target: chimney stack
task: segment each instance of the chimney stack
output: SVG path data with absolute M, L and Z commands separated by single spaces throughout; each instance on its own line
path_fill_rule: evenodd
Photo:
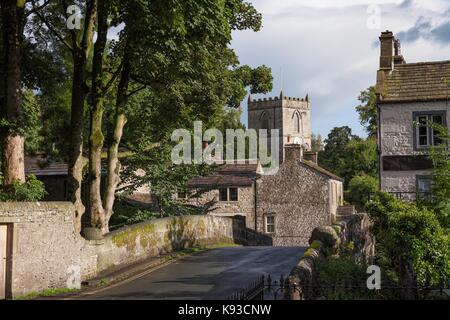
M 285 145 L 285 157 L 284 162 L 288 162 L 299 161 L 303 160 L 303 149 L 301 145 L 299 144 L 289 144 Z
M 390 71 L 393 70 L 394 64 L 394 45 L 395 39 L 393 33 L 390 31 L 386 31 L 381 33 L 380 40 L 381 47 L 380 62 L 380 70 L 386 71 Z

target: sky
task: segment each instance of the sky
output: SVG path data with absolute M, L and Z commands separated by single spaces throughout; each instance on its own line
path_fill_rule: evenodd
M 325 138 L 333 127 L 349 125 L 356 135 L 365 136 L 364 128 L 360 124 L 355 108 L 359 104 L 358 97 L 361 91 L 375 84 L 379 60 L 379 36 L 382 31 L 391 30 L 401 41 L 402 53 L 407 62 L 450 60 L 450 0 L 246 0 L 252 3 L 263 16 L 263 27 L 260 32 L 246 31 L 236 31 L 233 36 L 232 47 L 239 56 L 241 64 L 247 64 L 253 67 L 264 65 L 271 67 L 274 78 L 273 92 L 265 95 L 255 95 L 256 98 L 278 96 L 282 88 L 285 95 L 302 98 L 309 94 L 311 105 L 312 132 Z M 247 126 L 247 107 L 245 98 L 241 121 Z

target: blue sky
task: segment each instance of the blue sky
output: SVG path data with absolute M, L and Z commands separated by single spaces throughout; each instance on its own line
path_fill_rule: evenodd
M 249 0 L 263 15 L 263 28 L 258 34 L 251 31 L 235 32 L 232 44 L 242 63 L 255 67 L 263 64 L 272 68 L 274 79 L 274 89 L 272 93 L 263 96 L 278 96 L 282 87 L 286 96 L 303 97 L 308 93 L 312 102 L 312 131 L 326 137 L 333 127 L 349 125 L 357 135 L 365 136 L 364 131 L 359 122 L 355 108 L 360 91 L 375 83 L 379 57 L 378 37 L 383 30 L 392 30 L 402 41 L 402 52 L 407 62 L 450 60 L 450 0 Z M 367 22 L 373 15 L 373 4 L 380 8 L 380 28 L 368 27 Z M 246 99 L 242 106 L 244 110 L 241 121 L 247 125 Z

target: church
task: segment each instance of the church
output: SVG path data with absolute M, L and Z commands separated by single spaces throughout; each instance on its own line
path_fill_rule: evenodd
M 269 130 L 278 129 L 279 138 L 280 168 L 275 174 L 265 174 L 264 169 L 259 162 L 251 162 L 244 160 L 238 160 L 233 164 L 222 165 L 212 175 L 191 179 L 188 183 L 189 194 L 181 193 L 174 196 L 178 201 L 200 208 L 207 208 L 207 212 L 212 215 L 234 217 L 239 216 L 243 218 L 248 228 L 271 237 L 275 246 L 302 246 L 307 244 L 312 231 L 316 227 L 332 223 L 336 218 L 339 207 L 343 205 L 343 179 L 317 165 L 317 153 L 311 152 L 311 105 L 308 95 L 304 98 L 287 97 L 282 93 L 277 97 L 254 100 L 250 95 L 248 102 L 248 129 L 264 129 Z

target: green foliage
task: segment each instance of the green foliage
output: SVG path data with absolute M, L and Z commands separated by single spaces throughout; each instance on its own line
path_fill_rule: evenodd
M 364 174 L 353 177 L 351 180 L 350 180 L 347 193 L 347 199 L 352 203 L 362 205 L 366 203 L 369 198 L 369 194 L 374 193 L 378 191 L 379 185 L 378 179 Z
M 202 165 L 174 165 L 171 161 L 171 151 L 173 144 L 168 143 L 163 145 L 154 147 L 147 150 L 142 150 L 134 155 L 124 159 L 125 168 L 122 176 L 124 180 L 129 186 L 126 191 L 131 192 L 140 186 L 151 185 L 152 192 L 158 199 L 160 208 L 164 215 L 183 214 L 188 214 L 192 211 L 188 208 L 179 205 L 175 198 L 173 200 L 173 195 L 180 191 L 184 191 L 190 193 L 186 189 L 186 183 L 194 177 L 201 176 L 211 173 L 214 169 L 214 166 Z M 139 170 L 143 170 L 146 175 L 138 175 Z
M 435 146 L 430 149 L 430 157 L 433 163 L 433 179 L 431 203 L 435 211 L 442 226 L 450 229 L 450 158 L 449 151 L 450 135 L 447 128 L 436 124 L 432 124 L 434 130 L 438 132 L 438 136 L 442 142 L 439 146 Z
M 324 298 L 329 300 L 364 299 L 368 298 L 370 294 L 366 286 L 366 281 L 367 277 L 366 270 L 366 266 L 357 264 L 350 255 L 343 255 L 339 257 L 332 257 L 326 260 L 316 262 L 315 277 L 313 284 L 314 291 L 313 295 L 317 298 Z
M 319 133 L 318 135 L 312 134 L 311 137 L 311 148 L 313 152 L 318 152 L 323 151 L 324 146 L 322 137 Z
M 403 285 L 411 285 L 415 283 L 402 283 L 409 273 L 412 279 L 422 286 L 439 285 L 447 282 L 450 277 L 450 243 L 446 230 L 442 228 L 433 211 L 426 208 L 421 208 L 409 203 L 398 200 L 390 194 L 380 193 L 367 204 L 367 209 L 374 223 L 373 232 L 377 241 L 377 248 L 378 264 L 395 279 Z M 409 270 L 409 265 L 413 266 L 413 271 Z
M 0 201 L 9 201 L 32 202 L 39 201 L 43 199 L 46 194 L 44 184 L 33 175 L 27 177 L 26 182 L 22 184 L 15 180 L 12 185 L 6 190 L 1 188 L 2 184 L 2 179 L 0 175 Z
M 364 174 L 376 177 L 378 168 L 377 163 L 376 141 L 375 138 L 362 139 L 352 134 L 352 130 L 347 126 L 333 128 L 325 142 L 325 149 L 319 153 L 319 164 L 334 173 L 345 179 L 344 186 L 347 187 L 350 181 L 354 176 Z
M 145 221 L 154 219 L 161 218 L 161 213 L 152 211 L 148 207 L 140 206 L 136 206 L 129 204 L 123 200 L 119 199 L 115 202 L 113 210 L 114 214 L 110 222 L 110 229 L 115 229 L 127 225 L 131 225 Z
M 356 107 L 356 111 L 358 112 L 361 125 L 364 126 L 370 138 L 371 137 L 377 137 L 377 118 L 376 89 L 374 85 L 363 91 L 362 91 L 358 99 L 362 104 Z

